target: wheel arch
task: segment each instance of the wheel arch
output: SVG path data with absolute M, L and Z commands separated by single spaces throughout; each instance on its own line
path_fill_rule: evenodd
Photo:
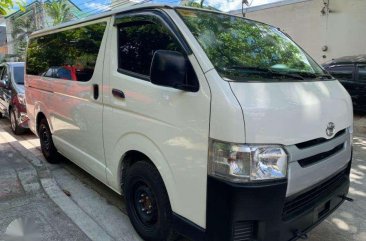
M 121 138 L 114 149 L 113 160 L 118 160 L 118 163 L 112 163 L 112 165 L 107 164 L 107 177 L 109 175 L 108 179 L 112 188 L 123 194 L 123 191 L 122 187 L 124 183 L 124 179 L 128 170 L 128 168 L 138 161 L 143 160 L 149 162 L 156 168 L 160 175 L 166 188 L 172 209 L 177 205 L 175 197 L 176 197 L 176 190 L 174 177 L 170 167 L 163 154 L 155 143 L 145 136 L 135 133 L 131 133 Z M 125 147 L 121 149 L 116 147 Z

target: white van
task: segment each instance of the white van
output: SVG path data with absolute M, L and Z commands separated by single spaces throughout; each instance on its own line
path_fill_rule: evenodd
M 40 137 L 43 154 L 49 162 L 57 162 L 60 154 L 70 159 L 116 192 L 124 195 L 132 224 L 144 240 L 173 240 L 176 232 L 192 240 L 283 241 L 305 238 L 308 231 L 318 224 L 347 199 L 352 152 L 353 112 L 350 96 L 337 80 L 331 77 L 285 34 L 275 27 L 243 18 L 212 11 L 157 5 L 139 5 L 134 7 L 119 9 L 83 20 L 38 32 L 31 36 L 27 51 L 26 70 L 26 100 L 31 129 Z

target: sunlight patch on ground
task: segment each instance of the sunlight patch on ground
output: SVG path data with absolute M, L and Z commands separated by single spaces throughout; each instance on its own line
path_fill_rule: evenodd
M 16 142 L 17 140 L 7 132 L 5 131 L 0 131 L 0 135 L 2 138 L 0 140 L 0 144 L 3 144 L 11 142 Z

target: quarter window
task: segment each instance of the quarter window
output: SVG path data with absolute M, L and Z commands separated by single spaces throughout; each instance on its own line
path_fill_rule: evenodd
M 90 80 L 93 76 L 98 54 L 106 26 L 105 22 L 93 24 L 86 26 L 80 27 L 31 39 L 28 47 L 27 56 L 27 67 L 26 72 L 30 75 L 42 75 L 48 77 L 79 81 L 85 82 Z
M 169 50 L 183 52 L 183 51 L 176 39 L 164 25 L 158 22 L 158 20 L 154 21 L 147 21 L 143 20 L 141 21 L 131 22 L 120 24 L 118 26 L 118 67 L 120 71 L 126 71 L 141 75 L 148 77 L 150 76 L 150 69 L 153 56 L 156 50 Z
M 338 65 L 340 66 L 335 66 L 330 68 L 329 71 L 331 75 L 339 80 L 347 80 L 351 81 L 353 80 L 353 76 L 354 66 L 352 65 Z

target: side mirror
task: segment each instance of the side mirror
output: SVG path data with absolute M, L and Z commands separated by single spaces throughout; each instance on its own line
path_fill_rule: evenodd
M 171 87 L 179 90 L 194 92 L 198 91 L 198 86 L 193 85 L 189 85 L 187 80 L 189 68 L 189 63 L 187 57 L 179 52 L 175 51 L 161 50 L 157 50 L 154 55 L 152 61 L 150 73 L 150 77 L 151 83 L 161 86 Z
M 7 88 L 7 84 L 5 80 L 0 80 L 0 88 Z

